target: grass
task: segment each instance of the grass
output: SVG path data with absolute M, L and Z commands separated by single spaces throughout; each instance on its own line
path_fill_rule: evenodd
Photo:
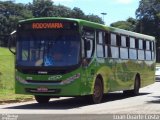
M 13 92 L 15 91 L 14 84 L 15 77 L 14 66 L 14 55 L 7 49 L 9 48 L 6 48 L 0 47 L 0 103 L 1 101 L 5 102 L 3 101 L 16 100 L 23 100 L 27 98 L 28 100 L 28 98 L 32 98 L 31 96 L 21 95 L 17 95 Z

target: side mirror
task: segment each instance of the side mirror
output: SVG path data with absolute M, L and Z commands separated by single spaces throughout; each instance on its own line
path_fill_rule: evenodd
M 84 36 L 82 36 L 83 41 L 84 39 L 85 48 L 86 50 L 90 50 L 91 49 L 91 45 L 90 40 L 89 40 Z
M 16 31 L 13 31 L 10 35 L 8 43 L 8 47 L 11 53 L 13 53 L 15 56 L 16 52 Z

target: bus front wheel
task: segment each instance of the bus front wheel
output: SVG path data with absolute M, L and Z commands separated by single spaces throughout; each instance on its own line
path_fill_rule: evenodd
M 48 103 L 50 99 L 50 97 L 48 96 L 37 96 L 36 94 L 35 99 L 36 101 L 41 104 L 46 103 Z
M 103 95 L 103 84 L 101 79 L 99 78 L 97 78 L 95 82 L 94 87 L 92 98 L 93 103 L 96 104 L 100 103 L 102 101 Z

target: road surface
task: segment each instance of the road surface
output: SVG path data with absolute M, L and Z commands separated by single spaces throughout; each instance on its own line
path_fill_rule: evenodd
M 55 115 L 62 114 L 90 114 L 140 114 L 160 114 L 160 82 L 157 82 L 153 84 L 144 88 L 140 88 L 140 95 L 138 96 L 133 97 L 129 96 L 125 96 L 121 91 L 113 93 L 109 93 L 109 94 L 105 96 L 103 102 L 100 104 L 93 105 L 89 104 L 89 102 L 84 99 L 80 98 L 67 98 L 53 99 L 47 104 L 40 105 L 34 101 L 27 102 L 21 103 L 14 103 L 10 104 L 0 105 L 0 114 L 41 114 L 45 115 L 50 114 L 57 114 Z

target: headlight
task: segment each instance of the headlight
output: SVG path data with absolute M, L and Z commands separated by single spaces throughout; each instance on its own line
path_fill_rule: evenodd
M 70 77 L 65 80 L 62 81 L 61 84 L 68 84 L 79 78 L 80 78 L 80 73 L 79 73 L 75 75 L 71 77 Z

